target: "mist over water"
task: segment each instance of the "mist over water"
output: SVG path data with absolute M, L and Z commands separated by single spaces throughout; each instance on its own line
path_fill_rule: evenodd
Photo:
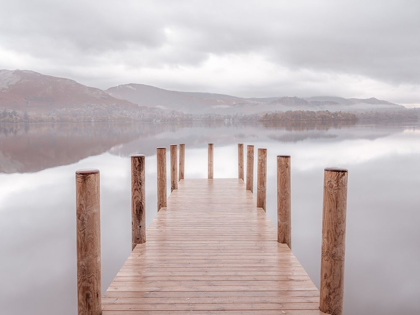
M 203 124 L 52 124 L 0 125 L 0 288 L 1 314 L 76 314 L 76 228 L 75 205 L 75 170 L 95 167 L 101 171 L 101 233 L 102 255 L 102 290 L 105 291 L 131 251 L 130 155 L 140 153 L 146 155 L 146 187 L 147 225 L 151 223 L 156 212 L 156 147 L 167 147 L 169 169 L 169 144 L 186 143 L 185 178 L 207 178 L 207 142 L 214 142 L 214 177 L 237 177 L 237 143 L 252 144 L 257 148 L 268 148 L 267 215 L 276 223 L 276 156 L 282 154 L 292 155 L 292 241 L 293 251 L 314 282 L 319 287 L 322 215 L 323 168 L 335 166 L 347 168 L 349 172 L 346 251 L 345 314 L 420 314 L 420 274 L 418 270 L 420 230 L 420 125 L 311 125 L 299 124 L 285 125 L 235 124 L 222 122 Z

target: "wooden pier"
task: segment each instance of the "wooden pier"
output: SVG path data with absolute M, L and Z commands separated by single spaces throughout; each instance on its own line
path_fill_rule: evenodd
M 247 187 L 251 187 L 250 182 L 244 183 L 242 145 L 238 145 L 238 179 L 213 179 L 213 145 L 209 145 L 208 179 L 184 179 L 184 161 L 185 151 L 181 151 L 182 177 L 178 183 L 177 172 L 176 147 L 171 146 L 171 195 L 166 196 L 165 148 L 158 148 L 158 212 L 145 234 L 144 217 L 144 176 L 145 156 L 132 156 L 132 179 L 133 251 L 111 284 L 103 297 L 97 296 L 98 286 L 97 281 L 92 282 L 88 275 L 100 276 L 100 267 L 95 259 L 90 258 L 90 266 L 78 276 L 79 298 L 79 314 L 127 315 L 142 314 L 158 315 L 169 314 L 189 314 L 202 315 L 221 314 L 232 315 L 283 314 L 298 315 L 342 314 L 345 218 L 347 174 L 345 170 L 327 169 L 324 186 L 324 210 L 321 294 L 290 249 L 291 240 L 290 205 L 290 156 L 278 156 L 278 225 L 274 225 L 265 214 L 266 164 L 267 150 L 261 150 L 258 159 L 258 201 Z M 79 184 L 81 176 L 100 174 L 83 171 L 77 173 Z M 91 251 L 100 262 L 100 253 L 97 248 Z M 83 212 L 80 202 L 82 197 L 78 195 L 78 214 Z M 87 249 L 79 247 L 78 241 L 78 257 Z M 97 204 L 97 200 L 89 203 L 86 199 L 84 204 Z M 98 220 L 97 210 L 95 214 L 94 220 Z M 88 222 L 90 227 L 96 225 Z

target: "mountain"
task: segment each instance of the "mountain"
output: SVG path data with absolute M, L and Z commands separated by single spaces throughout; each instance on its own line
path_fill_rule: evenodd
M 124 99 L 141 106 L 146 106 L 155 107 L 168 110 L 176 110 L 188 113 L 201 113 L 216 112 L 221 109 L 226 109 L 240 105 L 256 105 L 259 103 L 254 101 L 227 95 L 207 93 L 181 92 L 162 89 L 147 85 L 131 83 L 110 88 L 105 91 L 115 98 Z
M 32 120 L 41 121 L 55 121 L 112 120 L 138 118 L 160 113 L 159 110 L 141 107 L 126 100 L 115 98 L 103 91 L 97 88 L 88 87 L 69 79 L 50 76 L 31 71 L 27 71 L 17 70 L 13 71 L 5 70 L 0 70 L 0 120 L 7 121 Z
M 403 109 L 405 108 L 399 105 L 373 98 L 367 99 L 346 98 L 327 96 L 322 96 L 306 98 L 292 97 L 244 98 L 221 94 L 184 92 L 167 90 L 147 85 L 131 83 L 110 88 L 105 91 L 115 98 L 124 99 L 141 106 L 148 106 L 163 109 L 172 110 L 176 110 L 191 114 L 212 114 L 229 115 L 254 114 L 277 111 L 302 110 L 320 111 L 324 110 L 335 111 L 367 111 Z

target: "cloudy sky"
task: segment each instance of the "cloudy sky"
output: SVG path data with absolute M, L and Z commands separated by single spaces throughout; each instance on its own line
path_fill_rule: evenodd
M 347 97 L 375 97 L 405 104 L 420 104 L 420 0 L 410 0 L 288 1 L 274 0 L 220 1 L 144 0 L 73 0 L 69 1 L 49 0 L 0 0 L 0 69 L 28 69 L 51 75 L 67 77 L 87 85 L 103 88 L 132 82 L 148 84 L 169 89 L 226 93 L 241 96 L 296 96 L 337 95 Z

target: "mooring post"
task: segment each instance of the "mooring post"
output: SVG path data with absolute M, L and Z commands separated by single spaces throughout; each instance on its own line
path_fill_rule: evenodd
M 209 143 L 208 146 L 208 179 L 213 179 L 213 143 Z
M 157 148 L 157 211 L 159 211 L 162 207 L 166 207 L 167 206 L 167 202 L 166 179 L 166 148 Z
M 246 190 L 251 190 L 249 191 L 253 192 L 253 183 L 254 163 L 254 146 L 252 145 L 247 145 L 247 163 Z
M 145 155 L 132 155 L 131 158 L 131 192 L 132 200 L 131 198 L 132 221 L 132 251 L 137 244 L 141 244 L 146 242 L 146 209 L 145 202 L 146 198 L 145 187 Z
M 244 180 L 244 152 L 243 145 L 244 144 L 240 143 L 238 145 L 238 178 Z
M 323 222 L 322 233 L 321 281 L 320 296 L 320 310 L 325 313 L 333 315 L 342 315 L 343 311 L 344 277 L 345 249 L 346 216 L 347 200 L 347 192 L 348 172 L 344 169 L 326 168 L 324 172 Z
M 180 144 L 179 151 L 179 181 L 183 179 L 184 179 L 185 160 L 185 144 Z
M 77 227 L 77 276 L 78 298 L 78 314 L 82 315 L 100 315 L 102 311 L 101 308 L 101 257 L 100 234 L 100 178 L 98 170 L 82 170 L 76 172 L 76 205 Z
M 178 189 L 178 181 L 177 177 L 178 173 L 177 166 L 177 145 L 170 145 L 170 150 L 171 170 L 171 192 L 175 191 L 174 190 Z
M 277 156 L 277 221 L 278 242 L 281 243 L 287 244 L 291 250 L 291 174 L 291 170 L 290 169 L 291 165 L 291 161 L 290 156 Z
M 257 186 L 257 207 L 259 207 L 266 211 L 266 193 L 267 171 L 267 149 L 258 148 L 258 153 Z

